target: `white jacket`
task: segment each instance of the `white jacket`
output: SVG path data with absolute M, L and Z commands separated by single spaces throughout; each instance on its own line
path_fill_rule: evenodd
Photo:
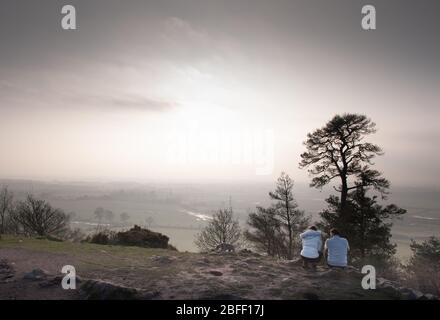
M 318 258 L 320 253 L 322 250 L 322 240 L 321 233 L 320 231 L 310 230 L 310 229 L 299 235 L 302 241 L 302 245 L 303 247 L 301 252 L 301 256 L 308 258 Z

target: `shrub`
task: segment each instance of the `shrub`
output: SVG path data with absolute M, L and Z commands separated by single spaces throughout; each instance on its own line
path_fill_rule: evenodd
M 98 244 L 106 245 L 113 244 L 117 244 L 116 237 L 116 233 L 112 231 L 108 230 L 104 230 L 96 233 L 92 235 L 87 238 L 87 242 Z
M 116 233 L 116 232 L 107 230 L 101 231 L 94 234 L 90 236 L 85 240 L 88 242 L 107 245 L 111 244 L 127 246 L 135 246 L 151 248 L 160 248 L 174 250 L 178 251 L 173 245 L 168 244 L 169 238 L 163 234 L 139 227 L 136 225 L 129 230 Z
M 421 243 L 414 242 L 413 240 L 411 245 L 412 255 L 407 266 L 405 267 L 406 271 L 407 280 L 409 284 L 416 287 L 420 290 L 424 292 L 440 295 L 440 237 L 430 237 L 429 239 Z
M 150 230 L 141 228 L 141 227 L 136 225 L 131 229 L 124 232 L 118 232 L 116 235 L 116 239 L 117 243 L 121 245 L 134 246 L 146 247 L 151 248 L 163 248 L 165 249 L 169 247 L 168 243 L 169 239 L 168 237 L 160 233 L 154 232 Z
M 241 238 L 241 230 L 238 221 L 234 219 L 232 209 L 220 209 L 213 215 L 212 219 L 204 229 L 200 233 L 196 235 L 195 243 L 201 252 L 208 252 L 216 249 L 219 245 L 228 244 L 238 248 L 241 244 L 240 242 Z
M 60 209 L 53 208 L 49 203 L 44 200 L 38 199 L 29 194 L 26 200 L 18 202 L 16 209 L 13 211 L 12 218 L 23 230 L 25 234 L 41 236 L 56 235 L 61 235 L 67 230 L 68 220 L 69 222 L 68 216 Z

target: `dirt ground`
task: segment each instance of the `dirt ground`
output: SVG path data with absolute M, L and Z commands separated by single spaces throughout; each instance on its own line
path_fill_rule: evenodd
M 60 269 L 65 265 L 75 266 L 77 276 L 83 280 L 91 279 L 126 288 L 132 288 L 148 295 L 149 299 L 395 299 L 396 295 L 388 290 L 364 290 L 361 286 L 361 274 L 353 270 L 332 270 L 320 265 L 317 271 L 304 270 L 298 261 L 278 261 L 248 253 L 210 254 L 181 253 L 167 250 L 98 245 L 51 242 L 47 240 L 23 239 L 0 240 L 0 299 L 80 299 L 84 297 L 79 290 L 62 290 L 60 280 L 47 281 L 57 276 L 63 276 Z M 43 269 L 46 275 L 43 279 L 25 280 L 28 273 L 36 269 Z

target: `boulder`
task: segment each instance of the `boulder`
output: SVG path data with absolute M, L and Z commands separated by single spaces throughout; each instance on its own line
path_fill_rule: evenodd
M 32 270 L 31 272 L 25 273 L 23 279 L 27 280 L 36 281 L 45 280 L 48 276 L 49 275 L 48 272 L 42 269 L 37 268 L 37 269 Z
M 168 256 L 152 256 L 151 259 L 154 262 L 161 264 L 169 264 L 173 262 L 176 259 Z
M 80 294 L 83 299 L 92 300 L 131 300 L 139 298 L 137 289 L 116 285 L 109 282 L 93 280 L 87 280 L 80 288 Z
M 413 290 L 415 289 L 400 287 L 402 288 L 398 288 L 399 292 L 401 293 L 403 298 L 407 300 L 421 300 L 425 299 L 425 297 L 423 293 L 417 290 Z
M 302 295 L 303 299 L 308 300 L 320 300 L 319 296 L 316 294 L 312 292 L 306 292 L 302 293 Z

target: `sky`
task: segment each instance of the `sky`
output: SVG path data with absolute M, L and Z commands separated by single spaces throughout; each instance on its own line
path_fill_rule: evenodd
M 0 8 L 0 178 L 76 180 L 185 181 L 271 181 L 284 170 L 297 181 L 310 181 L 306 171 L 297 168 L 307 133 L 321 127 L 336 114 L 346 112 L 367 114 L 377 125 L 378 132 L 367 139 L 383 147 L 385 154 L 375 161 L 376 165 L 394 185 L 439 186 L 440 140 L 439 112 L 440 72 L 440 18 L 440 1 L 412 1 L 220 0 L 158 0 L 154 1 L 76 0 L 1 0 Z M 377 30 L 364 31 L 361 27 L 361 7 L 366 4 L 374 5 L 377 12 Z M 61 8 L 67 4 L 74 5 L 77 16 L 77 30 L 63 30 Z

